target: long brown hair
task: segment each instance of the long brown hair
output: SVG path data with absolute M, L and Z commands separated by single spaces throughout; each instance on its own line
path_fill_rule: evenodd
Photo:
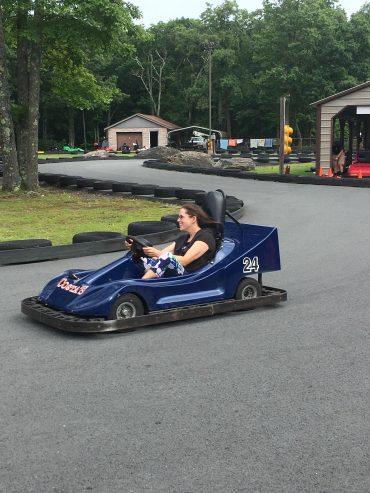
M 203 208 L 196 204 L 190 203 L 189 204 L 185 204 L 181 206 L 181 208 L 186 210 L 188 215 L 192 217 L 196 216 L 198 225 L 202 228 L 209 227 L 213 227 L 218 223 L 211 218 L 203 209 Z

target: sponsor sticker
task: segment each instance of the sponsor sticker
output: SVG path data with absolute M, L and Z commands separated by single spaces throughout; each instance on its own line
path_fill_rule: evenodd
M 87 285 L 82 285 L 80 286 L 70 283 L 66 277 L 65 277 L 61 279 L 57 285 L 57 287 L 66 291 L 68 291 L 77 295 L 81 295 L 86 291 L 89 286 Z

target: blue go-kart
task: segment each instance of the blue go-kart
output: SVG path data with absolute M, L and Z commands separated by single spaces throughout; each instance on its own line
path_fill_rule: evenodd
M 216 230 L 217 251 L 214 259 L 209 264 L 194 272 L 185 275 L 146 280 L 141 279 L 144 271 L 139 257 L 143 255 L 142 248 L 151 244 L 143 237 L 131 237 L 134 246 L 125 256 L 97 270 L 85 270 L 75 269 L 66 271 L 49 281 L 39 295 L 22 301 L 22 312 L 34 319 L 55 328 L 70 332 L 87 333 L 123 332 L 167 322 L 214 315 L 231 311 L 246 310 L 260 306 L 273 305 L 288 298 L 285 290 L 263 286 L 262 273 L 281 270 L 277 228 L 238 223 L 226 210 L 224 193 L 219 190 L 207 193 L 202 206 L 217 223 Z M 227 215 L 233 221 L 224 221 Z

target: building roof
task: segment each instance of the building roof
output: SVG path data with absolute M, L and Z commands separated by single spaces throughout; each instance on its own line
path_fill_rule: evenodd
M 135 113 L 135 114 L 128 117 L 107 127 L 105 127 L 105 130 L 109 129 L 121 123 L 136 117 L 142 118 L 153 123 L 171 130 L 179 128 L 178 126 L 174 124 L 159 117 L 152 115 L 148 115 L 139 113 Z
M 370 81 L 366 82 L 358 85 L 340 92 L 322 99 L 317 101 L 310 104 L 310 106 L 318 106 L 325 103 L 330 101 L 352 93 L 365 88 L 369 86 L 370 85 Z
M 203 127 L 195 125 L 191 126 L 185 127 L 178 127 L 175 129 L 168 132 L 168 134 L 172 134 L 172 133 L 184 131 L 192 129 L 199 129 L 204 130 L 208 133 L 207 134 L 209 133 L 209 128 L 207 127 Z M 222 137 L 226 136 L 226 132 L 218 130 L 212 129 L 211 128 L 211 133 L 216 133 L 219 135 L 219 138 L 224 138 Z

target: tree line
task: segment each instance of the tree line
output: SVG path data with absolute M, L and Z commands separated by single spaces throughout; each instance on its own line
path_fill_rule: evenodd
M 212 59 L 212 127 L 225 131 L 229 137 L 252 138 L 278 136 L 279 97 L 287 95 L 289 103 L 289 120 L 298 138 L 310 138 L 315 134 L 315 112 L 310 103 L 368 80 L 370 65 L 370 6 L 366 4 L 350 18 L 335 0 L 264 0 L 262 8 L 254 11 L 239 8 L 237 1 L 225 0 L 219 7 L 208 4 L 199 19 L 182 18 L 154 25 L 147 29 L 140 25 L 140 12 L 133 2 L 118 0 L 2 0 L 0 7 L 0 142 L 3 161 L 3 190 L 37 190 L 37 151 L 67 144 L 85 148 L 103 136 L 103 128 L 136 112 L 156 115 L 182 126 L 195 124 L 208 127 L 209 85 L 209 64 Z

